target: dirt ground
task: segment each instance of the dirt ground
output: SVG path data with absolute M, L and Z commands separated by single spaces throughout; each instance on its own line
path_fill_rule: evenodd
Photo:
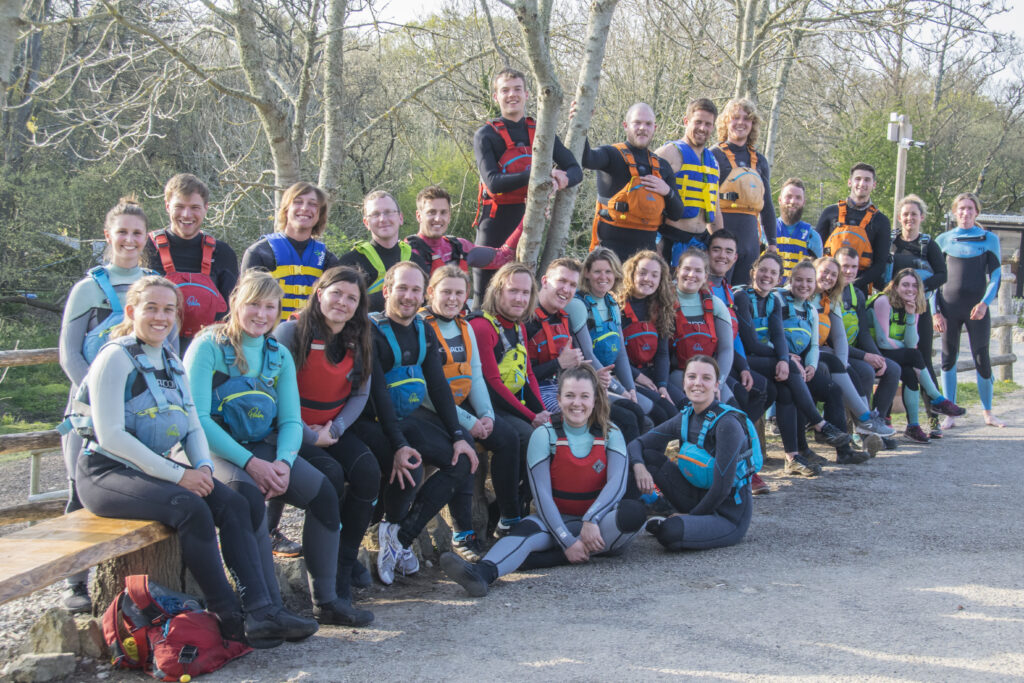
M 215 681 L 452 680 L 511 679 L 604 680 L 694 678 L 718 680 L 845 677 L 872 680 L 1004 680 L 1024 677 L 1024 560 L 1020 539 L 1024 518 L 1020 501 L 1024 474 L 1024 392 L 998 402 L 996 412 L 1015 424 L 1002 430 L 984 427 L 976 409 L 943 439 L 923 447 L 906 443 L 861 466 L 829 467 L 815 480 L 781 477 L 780 460 L 770 459 L 765 472 L 773 493 L 757 498 L 753 522 L 746 541 L 734 548 L 670 555 L 644 533 L 622 558 L 595 560 L 589 565 L 517 574 L 501 579 L 485 599 L 471 599 L 431 567 L 388 588 L 377 585 L 359 598 L 377 614 L 373 627 L 362 629 L 325 628 L 307 642 L 254 653 L 203 680 Z M 0 608 L 0 629 L 23 629 L 30 602 L 16 601 Z M 25 600 L 55 600 L 56 587 Z M 25 480 L 8 465 L 3 481 Z M 113 674 L 107 680 L 143 680 L 137 675 Z M 95 674 L 80 674 L 74 680 L 95 680 Z

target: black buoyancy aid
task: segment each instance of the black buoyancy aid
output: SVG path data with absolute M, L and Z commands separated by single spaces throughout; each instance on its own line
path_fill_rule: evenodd
M 352 379 L 356 353 L 353 349 L 347 350 L 344 357 L 336 364 L 332 364 L 327 357 L 324 339 L 313 339 L 308 354 L 301 368 L 296 375 L 300 399 L 302 421 L 308 425 L 322 425 L 334 419 L 341 411 L 354 389 Z
M 556 416 L 547 426 L 551 440 L 551 451 L 550 474 L 552 493 L 555 504 L 561 513 L 580 516 L 585 514 L 600 494 L 607 481 L 607 462 L 606 439 L 598 433 L 594 431 L 594 439 L 590 452 L 586 457 L 578 458 L 572 453 L 561 419 Z

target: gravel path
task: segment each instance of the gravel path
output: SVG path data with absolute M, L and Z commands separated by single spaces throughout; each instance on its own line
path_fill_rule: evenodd
M 1024 677 L 1024 560 L 1019 538 L 1024 521 L 1020 500 L 1024 478 L 1024 392 L 997 402 L 997 413 L 1015 425 L 1001 431 L 982 426 L 977 408 L 946 439 L 924 446 L 906 444 L 859 467 L 827 467 L 822 477 L 806 480 L 781 477 L 779 459 L 768 460 L 765 477 L 774 492 L 757 500 L 751 531 L 740 546 L 715 551 L 668 555 L 648 536 L 642 535 L 624 557 L 595 561 L 589 566 L 520 573 L 500 580 L 486 599 L 473 600 L 431 567 L 388 588 L 376 585 L 361 597 L 377 616 L 369 629 L 326 628 L 305 643 L 256 652 L 204 681 L 329 681 L 350 678 L 445 680 L 516 679 L 621 679 L 845 677 L 872 680 L 1005 680 Z M 0 660 L 27 626 L 25 616 L 53 602 L 60 590 L 51 588 L 0 607 Z M 0 466 L 0 493 L 23 496 L 28 466 L 22 462 Z M 137 675 L 102 673 L 109 680 L 144 680 Z M 92 669 L 74 680 L 95 680 Z

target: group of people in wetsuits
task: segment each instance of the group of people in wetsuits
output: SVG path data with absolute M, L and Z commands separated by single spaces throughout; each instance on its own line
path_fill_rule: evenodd
M 374 615 L 355 604 L 353 590 L 373 580 L 357 555 L 367 527 L 378 521 L 377 576 L 385 585 L 420 568 L 411 544 L 445 506 L 454 522 L 452 551 L 441 556 L 442 569 L 475 597 L 508 572 L 620 554 L 644 527 L 669 551 L 738 544 L 750 524 L 753 495 L 770 490 L 757 474 L 765 452 L 752 423 L 771 413 L 784 443 L 786 475 L 815 476 L 825 460 L 810 448 L 808 435 L 835 448 L 838 464 L 864 463 L 877 447 L 894 447 L 888 416 L 901 381 L 910 439 L 925 442 L 942 434 L 918 425 L 919 390 L 947 429 L 964 410 L 955 405 L 955 367 L 960 327 L 967 325 L 987 422 L 995 424 L 987 350 L 988 308 L 999 287 L 999 240 L 974 224 L 981 206 L 973 195 L 958 196 L 953 208 L 960 227 L 929 240 L 920 230 L 925 204 L 911 195 L 900 207 L 901 232 L 892 239 L 885 218 L 869 201 L 875 170 L 859 163 L 850 174 L 851 195 L 813 229 L 801 222 L 802 182 L 787 179 L 780 196 L 781 216 L 766 230 L 763 205 L 752 212 L 748 178 L 755 167 L 771 212 L 767 168 L 753 150 L 758 120 L 747 102 L 727 104 L 728 168 L 703 146 L 718 116 L 713 102 L 697 99 L 686 114 L 687 135 L 665 159 L 646 150 L 656 126 L 649 106 L 633 105 L 624 124 L 627 142 L 585 150 L 582 166 L 599 170 L 592 248 L 584 260 L 557 257 L 540 276 L 516 260 L 533 134 L 523 74 L 503 70 L 494 82 L 502 117 L 483 126 L 474 140 L 481 177 L 477 243 L 447 235 L 452 200 L 441 187 L 427 187 L 416 198 L 417 235 L 399 239 L 404 217 L 392 194 L 376 190 L 363 199 L 363 221 L 371 236 L 339 258 L 324 245 L 328 197 L 312 183 L 297 183 L 283 193 L 274 231 L 245 250 L 240 273 L 229 245 L 201 232 L 210 193 L 194 175 L 178 174 L 164 188 L 169 228 L 152 232 L 138 203 L 123 199 L 106 217 L 107 263 L 92 269 L 70 293 L 60 336 L 61 363 L 72 382 L 64 449 L 72 491 L 68 509 L 84 507 L 101 516 L 159 520 L 177 529 L 184 556 L 225 636 L 263 648 L 310 636 L 322 624 L 364 626 Z M 285 503 L 304 510 L 301 550 L 306 555 L 313 619 L 282 606 L 271 557 L 300 552 L 277 528 Z M 483 457 L 488 459 L 495 511 L 487 529 L 473 528 L 474 475 Z M 556 144 L 554 191 L 580 181 L 583 170 Z M 928 313 L 943 337 L 943 393 L 932 375 Z M 71 577 L 64 603 L 71 609 L 89 608 L 84 575 Z M 240 589 L 236 595 L 224 576 L 222 557 Z M 850 430 L 862 435 L 868 453 L 855 447 Z M 731 227 L 726 202 L 744 217 Z M 630 208 L 657 196 L 655 210 Z

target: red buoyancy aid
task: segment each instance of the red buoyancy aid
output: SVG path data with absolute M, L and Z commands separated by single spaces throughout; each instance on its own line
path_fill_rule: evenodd
M 472 386 L 472 371 L 471 360 L 473 348 L 468 324 L 464 318 L 453 319 L 459 329 L 464 345 L 464 359 L 456 362 L 451 348 L 441 331 L 436 316 L 431 313 L 425 313 L 424 318 L 434 330 L 440 348 L 444 354 L 443 371 L 451 389 L 456 405 L 460 405 L 469 397 Z
M 326 357 L 324 340 L 314 339 L 310 346 L 310 350 L 305 362 L 296 374 L 300 398 L 302 421 L 308 425 L 321 425 L 334 419 L 342 409 L 353 391 L 351 376 L 354 367 L 355 353 L 349 350 L 338 364 L 331 364 Z
M 639 320 L 632 307 L 631 303 L 627 300 L 622 310 L 623 337 L 625 341 L 629 361 L 634 367 L 641 368 L 645 367 L 651 363 L 656 355 L 659 339 L 657 327 L 652 320 Z
M 176 270 L 171 256 L 169 240 L 164 230 L 152 231 L 149 236 L 158 252 L 165 277 L 178 288 L 182 296 L 181 326 L 179 336 L 186 339 L 194 337 L 202 328 L 214 322 L 217 315 L 228 310 L 228 305 L 210 276 L 216 243 L 216 239 L 210 235 L 203 234 L 201 269 L 199 273 L 189 273 Z
M 458 238 L 446 235 L 441 238 L 447 241 L 451 249 L 449 260 L 445 261 L 441 254 L 435 252 L 426 241 L 417 235 L 410 235 L 404 239 L 418 255 L 419 254 L 428 265 L 430 275 L 439 268 L 450 263 L 454 263 L 464 272 L 468 272 L 469 268 L 466 258 L 466 252 Z
M 550 467 L 550 474 L 552 494 L 555 504 L 561 513 L 571 515 L 582 515 L 586 513 L 597 498 L 607 482 L 607 456 L 604 438 L 596 434 L 589 454 L 581 459 L 573 455 L 566 435 L 559 419 L 549 424 L 548 428 L 554 431 L 556 438 L 553 445 Z
M 702 317 L 697 319 L 691 319 L 684 315 L 677 303 L 675 310 L 675 337 L 673 342 L 678 363 L 680 368 L 684 367 L 687 360 L 695 355 L 703 355 L 712 356 L 717 348 L 717 336 L 715 328 L 713 297 L 710 293 L 702 290 L 700 294 L 703 313 Z
M 563 349 L 572 344 L 568 328 L 568 315 L 561 310 L 549 316 L 542 307 L 538 306 L 534 313 L 541 324 L 541 328 L 528 342 L 528 351 L 531 362 L 535 364 L 545 363 L 557 358 Z
M 530 171 L 532 164 L 532 147 L 535 135 L 536 123 L 532 118 L 526 117 L 526 122 L 529 145 L 515 145 L 503 120 L 499 118 L 486 122 L 502 139 L 505 144 L 506 149 L 498 161 L 502 173 L 516 173 Z M 503 193 L 492 194 L 481 180 L 478 187 L 478 206 L 474 224 L 476 226 L 482 217 L 495 217 L 498 205 L 524 204 L 528 191 L 528 185 Z

